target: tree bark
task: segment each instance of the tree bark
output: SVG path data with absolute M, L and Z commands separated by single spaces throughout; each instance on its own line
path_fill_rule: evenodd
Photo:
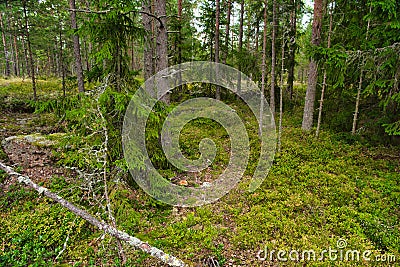
M 288 71 L 288 89 L 290 100 L 292 100 L 293 96 L 294 73 L 295 65 L 296 44 L 297 26 L 297 7 L 296 0 L 293 0 L 292 5 L 293 3 L 293 8 L 290 15 L 290 33 L 291 31 L 290 39 L 290 43 L 289 47 L 290 47 L 288 58 L 288 62 L 289 66 Z
M 24 54 L 24 59 L 22 69 L 22 74 L 24 80 L 25 78 L 25 71 L 29 77 L 30 76 L 30 72 L 28 64 L 28 54 L 25 42 L 25 33 L 23 33 L 21 37 L 21 41 L 22 47 Z M 23 27 L 21 22 L 21 28 Z M 25 29 L 24 27 L 23 29 Z
M 76 32 L 78 28 L 77 25 L 75 0 L 69 0 L 70 13 L 71 21 L 71 25 L 74 32 L 73 37 L 74 49 L 75 61 L 76 75 L 77 73 L 78 89 L 80 93 L 81 93 L 85 91 L 84 84 L 83 72 L 82 67 L 82 62 L 80 50 L 80 43 L 78 34 Z
M 28 22 L 27 9 L 26 4 L 26 0 L 24 0 L 23 3 L 23 8 L 25 25 L 24 26 L 25 34 L 27 45 L 27 49 L 29 60 L 29 64 L 30 74 L 32 82 L 32 86 L 34 99 L 36 102 L 37 98 L 36 84 L 35 73 L 35 68 L 32 51 L 31 46 L 29 29 Z
M 156 0 L 155 3 L 155 14 L 159 19 L 157 30 L 156 43 L 156 50 L 157 54 L 156 61 L 156 72 L 158 72 L 168 68 L 168 44 L 167 27 L 166 4 L 166 0 Z M 160 100 L 169 105 L 170 101 L 170 93 L 166 93 Z M 168 86 L 165 80 L 161 79 L 159 86 L 162 88 Z
M 304 111 L 303 116 L 302 129 L 305 131 L 310 131 L 312 127 L 313 123 L 314 105 L 315 104 L 316 88 L 318 76 L 318 68 L 317 63 L 314 58 L 311 58 L 309 66 L 308 78 L 308 82 L 305 101 Z M 319 46 L 321 41 L 322 18 L 323 14 L 323 0 L 314 0 L 314 14 L 312 28 L 312 37 L 311 44 L 314 46 Z
M 14 75 L 17 76 L 17 68 L 16 64 L 17 60 L 15 60 L 15 56 L 16 56 L 13 43 L 14 37 L 11 20 L 9 16 L 7 18 L 7 22 L 9 29 L 9 39 L 10 45 L 9 43 L 10 50 L 9 57 L 11 58 L 12 68 Z M 12 8 L 13 7 L 9 6 L 11 12 L 12 12 Z
M 89 223 L 103 231 L 118 239 L 126 242 L 131 245 L 156 258 L 171 266 L 185 266 L 185 263 L 178 259 L 161 251 L 160 249 L 153 247 L 137 238 L 131 236 L 124 232 L 119 230 L 115 227 L 113 227 L 102 221 L 94 217 L 84 210 L 77 207 L 56 194 L 51 192 L 46 188 L 40 186 L 35 183 L 28 177 L 16 172 L 10 167 L 0 162 L 0 169 L 4 170 L 7 174 L 13 176 L 17 176 L 18 182 L 22 183 L 56 202 L 76 215 L 85 220 Z
M 357 93 L 355 109 L 353 120 L 352 129 L 352 135 L 354 135 L 356 134 L 357 120 L 358 120 L 359 106 L 361 95 L 363 79 L 363 70 L 362 68 L 360 72 L 359 83 Z
M 5 76 L 9 77 L 11 73 L 10 69 L 10 65 L 9 54 L 7 47 L 7 42 L 6 37 L 5 30 L 3 22 L 3 14 L 4 13 L 0 12 L 0 24 L 2 35 L 3 48 L 4 52 L 5 66 L 5 73 L 4 71 Z
M 229 46 L 230 30 L 231 16 L 232 4 L 231 0 L 227 0 L 227 21 L 225 35 L 225 51 L 224 55 L 223 62 L 225 65 L 227 63 L 227 59 L 229 54 Z
M 321 93 L 320 103 L 319 108 L 318 119 L 316 133 L 317 138 L 319 135 L 322 119 L 322 114 L 323 106 L 325 91 L 327 86 L 326 82 L 327 78 L 327 72 L 324 68 L 323 81 Z M 329 49 L 331 46 L 331 36 L 332 32 L 333 22 L 332 9 L 330 12 L 330 17 L 329 28 L 328 37 L 327 48 Z
M 272 34 L 272 38 L 271 57 L 272 57 L 271 64 L 271 79 L 270 100 L 270 107 L 273 115 L 274 113 L 275 115 L 275 81 L 276 77 L 275 77 L 276 57 L 276 46 L 275 48 L 276 38 L 277 22 L 276 15 L 277 17 L 276 10 L 276 0 L 273 0 L 273 17 Z
M 259 23 L 257 23 L 255 35 L 255 45 L 254 49 L 256 53 L 259 51 L 259 42 L 260 28 Z
M 61 73 L 62 81 L 62 87 L 63 95 L 65 98 L 66 94 L 66 83 L 65 78 L 66 78 L 64 58 L 63 46 L 62 35 L 62 31 L 61 20 L 60 22 L 59 41 L 59 68 Z
M 281 69 L 280 84 L 280 88 L 279 92 L 280 96 L 279 117 L 279 121 L 278 138 L 278 152 L 282 151 L 281 150 L 281 141 L 282 131 L 283 111 L 283 100 L 284 72 L 285 51 L 285 36 L 283 33 L 281 52 Z
M 183 23 L 182 25 L 183 20 L 182 17 L 183 7 L 182 0 L 178 0 L 178 11 L 179 33 L 178 52 L 178 64 L 182 64 L 182 45 L 183 47 L 182 41 L 183 43 L 182 29 Z M 181 83 L 182 83 L 182 75 L 180 67 L 179 68 L 178 76 L 179 86 L 179 92 L 182 92 L 183 86 Z
M 362 62 L 362 64 L 360 72 L 359 83 L 356 100 L 355 106 L 355 110 L 353 120 L 352 131 L 352 135 L 355 135 L 356 133 L 357 122 L 358 120 L 359 108 L 361 97 L 362 86 L 363 80 L 363 76 L 364 62 Z M 368 39 L 369 32 L 370 26 L 370 19 L 368 19 L 367 28 L 365 39 L 366 42 Z M 372 11 L 372 4 L 371 4 L 369 9 L 369 13 L 373 12 Z
M 219 63 L 220 61 L 220 57 L 219 53 L 220 47 L 219 41 L 220 43 L 220 0 L 217 0 L 215 1 L 216 5 L 216 18 L 215 37 L 215 63 Z M 221 95 L 220 88 L 217 84 L 216 87 L 216 99 L 219 100 L 221 99 Z M 216 79 L 218 79 L 218 74 L 219 76 L 218 70 L 218 66 L 216 69 Z
M 266 60 L 267 39 L 267 22 L 268 24 L 267 16 L 268 0 L 265 0 L 264 15 L 264 23 L 263 40 L 262 61 L 262 72 L 261 87 L 260 114 L 260 118 L 263 118 L 262 117 L 264 110 L 264 100 L 266 80 L 266 75 L 267 71 Z M 261 119 L 259 125 L 259 136 L 261 139 L 262 133 L 263 124 L 262 119 Z
M 20 77 L 20 69 L 19 54 L 17 38 L 17 37 L 16 33 L 13 37 L 13 41 L 15 56 L 15 67 L 16 65 L 15 70 L 16 76 Z
M 179 37 L 178 54 L 178 64 L 181 64 L 182 62 L 182 27 L 182 10 L 183 12 L 182 0 L 178 0 L 178 10 L 179 32 Z
M 245 12 L 244 0 L 242 0 L 240 5 L 241 5 L 240 11 L 239 26 L 239 49 L 239 59 L 241 60 L 243 56 L 243 42 L 244 24 L 244 10 Z M 237 91 L 240 92 L 241 92 L 241 78 L 242 80 L 241 74 L 242 70 L 242 66 L 241 62 L 239 62 L 238 67 L 239 72 L 238 79 L 238 86 Z
M 152 28 L 152 20 L 150 16 L 144 13 L 142 13 L 142 23 L 145 30 L 146 31 L 144 37 L 144 56 L 143 60 L 144 64 L 144 79 L 147 80 L 154 75 L 155 70 L 154 67 L 154 49 L 153 40 L 154 32 Z M 143 0 L 142 5 L 142 10 L 147 13 L 152 14 L 152 9 L 151 0 Z

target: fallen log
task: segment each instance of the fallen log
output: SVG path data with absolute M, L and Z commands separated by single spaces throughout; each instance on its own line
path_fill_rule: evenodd
M 101 221 L 94 217 L 84 210 L 77 207 L 56 194 L 51 192 L 46 188 L 38 185 L 32 181 L 29 177 L 16 172 L 10 167 L 0 162 L 0 169 L 4 170 L 8 175 L 15 176 L 17 177 L 19 183 L 23 183 L 29 187 L 60 204 L 69 210 L 76 215 L 82 218 L 91 224 L 97 227 L 101 230 L 120 240 L 124 241 L 133 246 L 145 252 L 167 264 L 170 266 L 174 266 L 181 267 L 185 266 L 185 263 L 175 257 L 170 255 L 155 247 L 150 246 L 148 243 L 144 242 L 137 238 L 132 236 L 109 225 L 103 221 Z

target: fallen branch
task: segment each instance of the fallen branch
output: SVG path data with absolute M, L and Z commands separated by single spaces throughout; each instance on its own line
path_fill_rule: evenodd
M 84 219 L 91 224 L 97 227 L 101 230 L 109 234 L 114 237 L 124 241 L 133 246 L 140 249 L 145 252 L 171 266 L 183 267 L 185 264 L 184 262 L 170 255 L 165 253 L 161 250 L 157 248 L 153 247 L 137 238 L 129 235 L 128 234 L 113 227 L 104 222 L 97 219 L 85 211 L 77 207 L 56 194 L 51 192 L 46 188 L 40 186 L 35 183 L 28 177 L 16 172 L 10 167 L 0 162 L 0 169 L 4 170 L 7 174 L 13 176 L 17 176 L 18 182 L 23 183 L 29 187 L 34 189 L 38 192 L 62 205 L 76 215 Z

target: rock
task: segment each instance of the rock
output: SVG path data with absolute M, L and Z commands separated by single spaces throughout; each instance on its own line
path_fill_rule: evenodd
M 35 134 L 15 136 L 13 136 L 5 138 L 2 142 L 3 147 L 7 147 L 11 142 L 20 143 L 25 143 L 41 147 L 50 147 L 55 145 L 59 142 L 57 140 L 61 138 L 66 135 L 63 133 L 57 133 L 49 135 L 42 135 L 38 133 Z

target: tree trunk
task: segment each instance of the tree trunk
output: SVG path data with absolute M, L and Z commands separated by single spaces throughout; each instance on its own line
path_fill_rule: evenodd
M 246 33 L 247 36 L 246 43 L 247 41 L 246 46 L 248 51 L 252 50 L 251 49 L 251 39 L 250 39 L 252 27 L 251 22 L 252 22 L 251 19 L 250 11 L 249 10 L 247 15 L 246 13 L 247 23 L 247 28 Z
M 238 79 L 238 86 L 237 91 L 240 92 L 241 92 L 241 82 L 242 76 L 241 78 L 242 66 L 242 62 L 240 62 L 242 59 L 243 55 L 243 46 L 244 20 L 244 10 L 245 12 L 244 0 L 242 0 L 241 3 L 239 23 L 239 57 L 238 68 L 239 72 Z
M 24 0 L 23 3 L 23 7 L 25 26 L 25 34 L 27 45 L 27 49 L 29 60 L 29 64 L 30 74 L 32 82 L 32 86 L 34 99 L 36 102 L 37 98 L 36 84 L 35 75 L 35 68 L 32 51 L 31 46 L 29 29 L 28 24 L 28 20 L 26 4 L 26 0 Z
M 264 15 L 264 23 L 263 40 L 262 61 L 262 72 L 261 87 L 260 114 L 260 118 L 261 118 L 264 111 L 264 100 L 266 80 L 266 75 L 267 71 L 266 60 L 267 39 L 267 22 L 268 24 L 267 15 L 268 2 L 269 1 L 265 0 Z M 262 119 L 261 119 L 259 125 L 259 137 L 261 138 L 262 134 L 262 130 L 263 124 Z
M 9 40 L 10 44 L 9 45 L 10 49 L 9 58 L 11 58 L 12 68 L 13 72 L 15 76 L 18 76 L 17 73 L 16 61 L 17 62 L 15 59 L 16 54 L 15 54 L 13 42 L 14 38 L 13 37 L 13 32 L 12 25 L 9 15 L 7 18 L 7 22 L 9 29 Z M 12 13 L 12 7 L 9 7 L 11 11 Z M 11 73 L 11 70 L 10 71 Z
M 161 21 L 161 23 L 158 23 L 157 33 L 156 40 L 156 49 L 157 55 L 156 60 L 157 58 L 156 65 L 156 72 L 162 71 L 168 67 L 168 43 L 167 28 L 166 5 L 166 0 L 156 0 L 155 3 L 155 14 Z M 170 102 L 170 96 L 168 92 L 161 99 L 164 103 L 169 104 Z M 161 85 L 160 83 L 161 88 L 165 88 L 168 84 L 162 78 Z
M 308 79 L 308 84 L 306 94 L 304 110 L 303 116 L 302 129 L 306 131 L 310 131 L 312 127 L 313 123 L 314 106 L 315 102 L 316 88 L 318 76 L 318 68 L 317 63 L 314 58 L 311 58 L 309 66 Z M 319 46 L 321 41 L 322 18 L 323 14 L 323 0 L 314 0 L 314 15 L 312 27 L 312 37 L 311 44 L 314 46 Z
M 0 12 L 0 24 L 2 35 L 2 39 L 4 52 L 5 66 L 5 73 L 4 71 L 5 76 L 9 77 L 11 73 L 10 68 L 10 64 L 9 55 L 7 47 L 7 42 L 6 37 L 5 30 L 3 22 L 3 14 L 4 13 Z
M 285 48 L 285 35 L 283 34 L 282 42 L 281 59 L 281 67 L 280 86 L 280 91 L 279 89 L 280 97 L 279 117 L 278 142 L 278 152 L 282 151 L 281 150 L 281 142 L 282 130 L 283 110 L 283 98 L 284 74 Z
M 227 63 L 227 59 L 229 54 L 229 46 L 230 30 L 231 16 L 232 4 L 231 0 L 227 0 L 227 20 L 225 36 L 225 51 L 224 55 L 223 62 L 225 65 Z
M 317 138 L 319 136 L 320 128 L 322 120 L 322 114 L 323 106 L 325 91 L 327 87 L 326 81 L 327 79 L 327 74 L 326 69 L 324 69 L 323 80 L 321 95 L 319 109 L 317 126 L 316 133 Z M 331 46 L 331 36 L 332 32 L 333 22 L 332 9 L 330 12 L 330 17 L 329 28 L 328 37 L 327 48 L 329 49 Z
M 275 81 L 276 77 L 275 77 L 276 57 L 276 50 L 275 46 L 276 40 L 277 21 L 276 16 L 276 0 L 273 0 L 273 17 L 272 36 L 272 40 L 271 55 L 272 59 L 271 66 L 271 79 L 270 100 L 270 106 L 272 114 L 275 114 Z
M 294 73 L 295 65 L 295 56 L 296 52 L 295 50 L 296 46 L 297 24 L 297 9 L 296 0 L 293 0 L 292 5 L 293 3 L 293 8 L 290 15 L 290 33 L 291 31 L 290 39 L 290 43 L 289 47 L 290 47 L 288 58 L 288 62 L 289 66 L 288 71 L 288 89 L 290 100 L 292 100 L 293 96 Z
M 14 35 L 13 37 L 13 41 L 15 56 L 15 66 L 16 66 L 15 70 L 16 76 L 20 77 L 20 69 L 19 54 L 17 38 L 17 35 Z
M 255 45 L 254 49 L 256 53 L 259 51 L 259 42 L 260 28 L 259 23 L 257 23 L 255 37 Z
M 178 53 L 178 64 L 182 64 L 182 45 L 183 40 L 182 33 L 182 13 L 183 11 L 182 0 L 178 0 L 178 9 L 179 33 Z M 182 83 L 182 75 L 180 67 L 179 68 L 178 76 L 179 86 L 179 92 L 182 92 L 183 86 L 181 83 Z
M 78 84 L 78 89 L 80 93 L 84 92 L 85 90 L 84 86 L 84 82 L 82 66 L 82 62 L 80 50 L 80 43 L 78 34 L 76 32 L 78 28 L 77 25 L 75 0 L 69 0 L 70 13 L 71 21 L 71 25 L 74 32 L 73 37 L 74 49 L 75 61 L 75 65 Z
M 66 95 L 66 84 L 65 79 L 66 75 L 65 72 L 64 55 L 63 48 L 62 33 L 62 29 L 61 22 L 60 22 L 59 41 L 59 68 L 61 73 L 62 81 L 62 88 L 64 98 Z
M 352 134 L 355 135 L 356 133 L 357 122 L 358 118 L 359 108 L 361 97 L 362 86 L 363 80 L 363 74 L 364 62 L 362 62 L 362 64 L 360 72 L 359 83 L 356 100 L 355 109 L 353 120 L 352 130 Z M 367 41 L 370 27 L 370 19 L 368 19 L 367 28 L 365 39 L 365 41 Z M 370 6 L 369 13 L 373 12 L 372 11 L 372 3 Z
M 144 79 L 147 80 L 154 75 L 154 49 L 153 40 L 154 32 L 152 28 L 152 20 L 150 16 L 143 13 L 142 16 L 142 21 L 143 27 L 146 31 L 144 37 L 144 56 L 143 60 L 144 64 Z M 152 9 L 151 0 L 143 0 L 142 5 L 142 9 L 144 12 L 152 14 Z
M 363 69 L 361 69 L 360 74 L 359 80 L 359 84 L 357 93 L 355 109 L 353 120 L 352 130 L 352 134 L 354 135 L 356 134 L 357 120 L 358 120 L 359 106 L 361 95 L 363 79 Z
M 220 59 L 219 51 L 220 49 L 220 43 L 219 45 L 220 37 L 219 39 L 220 31 L 220 0 L 217 0 L 215 1 L 216 5 L 216 18 L 215 37 L 215 63 L 219 63 Z M 221 95 L 220 88 L 217 84 L 216 87 L 216 99 L 219 100 L 221 99 Z M 218 66 L 216 69 L 216 79 L 218 79 L 218 74 L 219 76 L 218 70 Z
M 23 80 L 25 77 L 25 71 L 29 77 L 30 75 L 30 71 L 28 65 L 28 54 L 25 42 L 25 38 L 24 33 L 21 37 L 21 41 L 22 47 L 24 54 L 24 58 L 22 70 L 22 74 Z M 21 27 L 22 29 L 22 24 Z

